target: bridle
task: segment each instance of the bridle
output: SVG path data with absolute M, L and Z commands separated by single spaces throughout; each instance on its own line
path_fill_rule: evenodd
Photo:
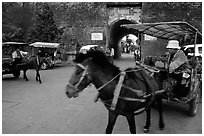
M 74 85 L 69 82 L 67 85 L 72 88 L 76 90 L 77 92 L 81 92 L 80 91 L 78 88 L 83 80 L 84 80 L 84 79 L 87 75 L 87 78 L 92 79 L 90 77 L 87 68 L 88 70 L 88 66 L 83 66 L 82 64 L 78 63 L 77 62 L 76 66 L 80 67 L 83 71 L 82 75 L 79 80 L 78 83 L 77 83 Z

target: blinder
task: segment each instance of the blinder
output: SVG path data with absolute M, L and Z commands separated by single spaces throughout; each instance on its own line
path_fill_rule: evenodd
M 77 63 L 76 66 L 80 67 L 83 71 L 82 75 L 79 80 L 78 83 L 77 82 L 74 86 L 73 84 L 69 82 L 67 85 L 68 86 L 71 88 L 72 88 L 78 92 L 80 92 L 78 88 L 79 87 L 81 83 L 84 79 L 86 76 L 89 80 L 91 78 L 88 73 L 87 71 L 87 67 L 82 65 L 83 64 Z

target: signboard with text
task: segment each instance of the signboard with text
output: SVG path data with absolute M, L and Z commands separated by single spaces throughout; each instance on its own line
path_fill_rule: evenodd
M 103 40 L 103 33 L 91 33 L 91 40 Z

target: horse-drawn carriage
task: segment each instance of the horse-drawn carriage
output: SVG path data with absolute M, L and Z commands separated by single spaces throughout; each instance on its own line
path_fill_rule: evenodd
M 201 45 L 202 39 L 202 35 L 196 28 L 185 22 L 163 22 L 159 23 L 153 23 L 133 24 L 126 25 L 122 26 L 125 27 L 129 29 L 132 29 L 140 33 L 145 34 L 159 38 L 167 40 L 179 40 L 179 41 L 183 40 L 183 47 L 185 47 L 185 43 L 190 44 L 188 43 L 193 44 L 194 51 L 196 51 L 196 45 Z M 189 63 L 191 66 L 190 86 L 188 92 L 187 90 L 187 94 L 182 97 L 178 98 L 172 95 L 169 94 L 171 93 L 166 93 L 165 98 L 170 101 L 176 101 L 182 103 L 189 104 L 189 113 L 192 117 L 196 114 L 200 97 L 199 96 L 201 93 L 201 78 L 199 70 L 200 68 L 199 61 L 195 52 L 191 53 L 191 57 L 189 57 Z M 167 60 L 165 56 L 155 57 L 148 56 L 146 63 L 152 66 L 156 67 L 160 70 L 166 71 L 165 65 L 166 67 Z M 181 91 L 179 90 L 174 90 L 177 91 Z
M 40 73 L 39 72 L 42 67 L 43 63 L 44 63 L 47 61 L 45 57 L 41 57 L 38 55 L 31 55 L 31 49 L 27 43 L 13 42 L 6 42 L 2 43 L 2 75 L 11 74 L 13 74 L 14 77 L 17 78 L 20 76 L 20 71 L 23 71 L 23 77 L 27 82 L 28 80 L 28 76 L 27 78 L 26 71 L 29 69 L 35 69 L 36 71 L 36 81 L 40 81 L 38 82 L 41 83 Z M 22 56 L 22 54 L 19 56 L 21 56 L 20 61 L 17 61 L 12 58 L 12 53 L 17 49 L 27 52 L 26 54 L 27 54 L 26 56 Z M 20 51 L 19 52 L 20 54 Z
M 12 64 L 13 60 L 12 58 L 12 54 L 15 50 L 16 46 L 17 46 L 22 50 L 27 51 L 29 50 L 28 45 L 27 43 L 13 42 L 5 42 L 3 43 L 2 44 L 2 73 L 3 75 L 8 74 L 13 74 L 15 78 L 18 78 L 20 75 L 20 70 L 17 66 L 13 66 Z
M 66 95 L 70 98 L 79 96 L 79 92 L 83 91 L 90 83 L 94 84 L 98 93 L 96 100 L 100 99 L 103 103 L 109 112 L 108 120 L 108 124 L 106 128 L 106 133 L 112 133 L 113 128 L 115 124 L 116 120 L 119 115 L 125 116 L 127 120 L 129 125 L 129 129 L 131 133 L 136 133 L 135 119 L 134 116 L 146 110 L 146 122 L 144 128 L 144 132 L 148 132 L 150 127 L 151 121 L 151 106 L 156 102 L 158 107 L 159 115 L 159 127 L 162 131 L 165 126 L 163 119 L 163 110 L 162 99 L 172 100 L 177 101 L 184 103 L 189 103 L 190 107 L 189 112 L 193 117 L 196 113 L 198 108 L 199 93 L 200 94 L 199 88 L 200 80 L 197 74 L 197 68 L 196 61 L 193 56 L 192 65 L 190 80 L 190 88 L 188 93 L 185 98 L 180 99 L 172 97 L 172 95 L 168 95 L 168 89 L 163 87 L 164 80 L 168 79 L 168 72 L 159 68 L 146 65 L 139 63 L 134 67 L 130 67 L 124 70 L 122 70 L 118 67 L 113 64 L 103 52 L 91 50 L 86 53 L 79 53 L 75 60 L 75 70 L 72 75 L 66 87 Z M 183 22 L 165 22 L 161 23 L 135 24 L 131 24 L 120 26 L 131 30 L 132 33 L 135 29 L 135 33 L 141 33 L 169 40 L 177 39 L 178 40 L 188 35 L 194 44 L 198 43 L 201 37 L 201 33 L 196 29 L 187 23 Z M 159 65 L 163 62 L 160 60 Z
M 55 54 L 55 52 L 57 52 L 60 46 L 60 43 L 54 43 L 40 42 L 36 42 L 29 45 L 30 48 L 31 46 L 31 54 L 33 55 L 37 53 L 38 53 L 39 49 L 41 52 L 41 56 L 46 58 L 46 61 L 42 64 L 41 69 L 45 70 L 46 69 L 52 69 L 55 65 L 57 61 L 58 61 L 60 60 L 55 58 L 57 58 Z

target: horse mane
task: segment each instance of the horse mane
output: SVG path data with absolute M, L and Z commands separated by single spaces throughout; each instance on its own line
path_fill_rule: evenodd
M 116 70 L 119 74 L 119 68 L 113 64 L 112 64 L 110 60 L 106 55 L 105 53 L 99 50 L 92 50 L 88 51 L 86 54 L 80 53 L 79 53 L 74 61 L 76 63 L 80 63 L 82 62 L 88 58 L 92 58 L 92 62 L 99 66 L 100 67 L 104 70 L 109 69 L 114 69 L 115 72 Z

